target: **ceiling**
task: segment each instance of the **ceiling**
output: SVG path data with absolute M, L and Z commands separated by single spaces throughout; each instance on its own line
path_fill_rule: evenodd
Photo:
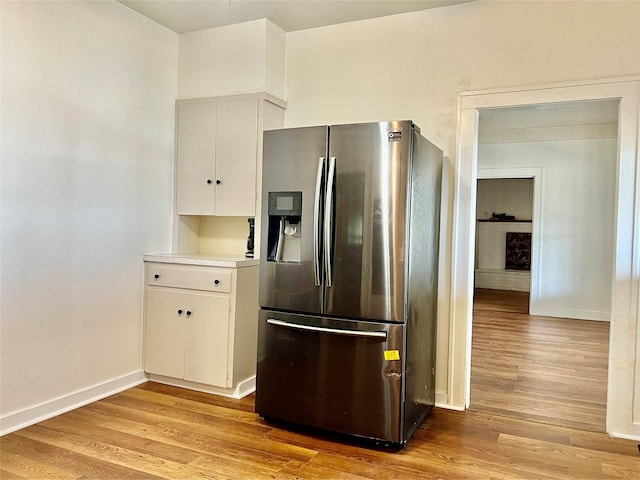
M 162 25 L 178 33 L 184 33 L 264 18 L 268 19 L 287 32 L 347 22 L 367 19 L 465 3 L 473 0 L 118 0 L 123 4 Z

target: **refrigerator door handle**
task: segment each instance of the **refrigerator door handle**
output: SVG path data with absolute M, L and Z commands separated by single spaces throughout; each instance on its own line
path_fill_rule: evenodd
M 326 287 L 332 287 L 332 268 L 331 259 L 332 240 L 333 234 L 332 230 L 333 226 L 333 195 L 335 176 L 336 157 L 330 157 L 329 166 L 325 205 L 324 224 L 324 257 L 326 280 Z
M 273 325 L 300 330 L 301 330 L 350 336 L 387 339 L 387 331 L 362 331 L 330 328 L 313 326 L 291 323 L 280 320 L 269 318 L 266 323 Z
M 321 214 L 320 210 L 321 206 L 321 190 L 324 171 L 325 157 L 320 157 L 318 162 L 315 191 L 314 210 L 314 223 L 313 246 L 313 262 L 315 286 L 320 286 L 321 284 L 320 236 L 321 224 Z

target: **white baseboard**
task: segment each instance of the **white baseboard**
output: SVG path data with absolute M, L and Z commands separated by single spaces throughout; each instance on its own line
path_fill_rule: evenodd
M 255 375 L 240 382 L 233 388 L 223 388 L 175 378 L 152 374 L 147 374 L 148 379 L 155 382 L 169 385 L 198 391 L 227 397 L 237 399 L 242 398 L 254 392 L 256 387 L 256 379 Z
M 608 322 L 610 321 L 610 312 L 597 311 L 578 309 L 560 308 L 540 306 L 534 301 L 532 301 L 530 307 L 530 315 L 543 316 L 559 318 L 565 318 L 583 320 L 603 321 Z
M 618 438 L 628 440 L 636 441 L 640 441 L 640 435 L 620 434 L 612 432 L 613 433 L 609 433 L 610 436 L 614 438 Z
M 88 388 L 53 400 L 6 415 L 0 418 L 0 436 L 7 434 L 45 420 L 80 407 L 146 382 L 147 378 L 141 370 Z

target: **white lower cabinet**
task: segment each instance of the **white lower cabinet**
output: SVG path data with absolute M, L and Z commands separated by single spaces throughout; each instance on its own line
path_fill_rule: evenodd
M 191 383 L 225 389 L 215 393 L 228 393 L 232 396 L 240 396 L 255 380 L 255 372 L 257 341 L 257 321 L 258 301 L 257 297 L 258 267 L 231 268 L 155 263 L 146 263 L 145 329 L 145 371 L 154 379 L 188 387 Z
M 147 311 L 146 372 L 224 387 L 230 387 L 227 377 L 227 366 L 229 315 L 230 302 L 228 297 L 204 293 L 187 293 L 164 288 L 149 287 L 147 294 Z

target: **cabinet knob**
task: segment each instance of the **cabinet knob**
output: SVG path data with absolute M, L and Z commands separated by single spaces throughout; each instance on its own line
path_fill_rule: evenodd
M 180 315 L 184 312 L 183 311 L 182 309 L 178 309 L 177 311 L 178 315 Z
M 187 316 L 189 316 L 193 313 L 191 311 L 187 310 L 186 313 Z
M 160 275 L 159 274 L 155 274 L 154 277 L 156 280 L 160 278 Z
M 217 179 L 216 182 L 217 185 L 221 184 L 223 182 L 219 179 Z
M 216 279 L 215 281 L 214 279 L 214 284 L 217 285 L 219 285 L 220 284 L 220 280 Z
M 207 179 L 207 184 L 212 184 L 212 180 L 211 179 Z

